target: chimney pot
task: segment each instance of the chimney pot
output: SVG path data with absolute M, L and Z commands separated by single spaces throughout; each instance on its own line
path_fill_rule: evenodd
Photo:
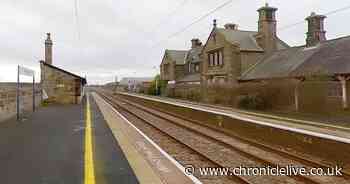
M 49 33 L 47 33 L 47 37 L 45 41 L 45 62 L 49 64 L 52 64 L 52 46 L 53 44 L 50 36 L 52 35 Z
M 224 25 L 225 29 L 236 30 L 238 30 L 238 25 L 236 24 L 230 23 L 228 23 Z
M 276 50 L 277 48 L 276 40 L 277 32 L 277 27 L 276 12 L 278 9 L 274 7 L 269 6 L 266 2 L 265 6 L 264 6 L 257 10 L 259 12 L 258 29 L 258 35 L 260 38 L 260 40 L 258 40 L 258 44 L 268 53 Z
M 306 46 L 309 47 L 315 46 L 321 42 L 326 41 L 326 32 L 324 29 L 324 19 L 327 17 L 323 15 L 318 15 L 314 12 L 312 12 L 310 16 L 305 19 L 308 23 L 308 29 L 306 41 Z
M 202 45 L 201 41 L 197 38 L 193 38 L 191 41 L 192 45 L 192 48 L 194 48 L 198 47 Z

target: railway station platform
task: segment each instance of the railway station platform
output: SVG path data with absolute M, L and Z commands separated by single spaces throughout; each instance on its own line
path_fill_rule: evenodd
M 0 183 L 5 184 L 23 183 L 34 184 L 70 183 L 75 184 L 93 184 L 122 183 L 129 184 L 144 183 L 148 184 L 177 183 L 200 183 L 196 178 L 185 175 L 181 166 L 143 134 L 132 125 L 106 102 L 96 94 L 89 94 L 81 105 L 62 105 L 43 107 L 36 112 L 30 115 L 23 121 L 10 120 L 0 123 Z
M 121 93 L 119 94 L 137 97 L 160 102 L 188 108 L 192 109 L 199 110 L 231 117 L 235 119 L 239 119 L 258 124 L 262 124 L 267 126 L 272 127 L 283 129 L 289 131 L 293 131 L 325 138 L 347 143 L 350 143 L 350 127 L 346 126 L 338 125 L 344 122 L 338 124 L 318 121 L 305 120 L 293 118 L 289 118 L 285 117 L 268 114 L 247 111 L 241 110 L 225 107 L 194 102 L 184 100 L 161 97 L 130 93 Z

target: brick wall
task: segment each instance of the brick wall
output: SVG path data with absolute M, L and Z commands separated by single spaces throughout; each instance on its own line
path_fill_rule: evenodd
M 1 122 L 10 118 L 14 117 L 16 114 L 16 83 L 0 83 L 0 122 Z M 32 85 L 30 84 L 22 84 L 21 97 L 21 103 L 24 112 L 33 110 L 32 109 Z M 41 99 L 40 90 L 38 85 L 36 85 L 36 106 L 39 106 L 40 104 Z

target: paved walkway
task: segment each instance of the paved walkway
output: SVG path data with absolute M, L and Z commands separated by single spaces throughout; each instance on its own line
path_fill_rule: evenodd
M 27 120 L 19 122 L 12 120 L 0 123 L 0 184 L 110 184 L 139 184 L 174 184 L 181 183 L 186 184 L 201 183 L 193 177 L 184 175 L 184 168 L 158 147 L 147 137 L 99 96 L 95 94 L 88 93 L 86 98 L 81 105 L 67 105 L 42 107 L 36 112 L 28 116 Z
M 79 105 L 53 106 L 44 107 L 28 117 L 28 119 L 22 122 L 18 122 L 11 120 L 6 122 L 0 123 L 0 184 L 17 184 L 21 183 L 32 184 L 80 184 L 95 183 L 102 184 L 106 183 L 134 184 L 139 183 L 138 180 L 109 128 L 94 101 L 90 99 L 91 117 L 92 157 L 94 176 L 93 180 L 86 179 L 87 159 L 86 133 L 86 103 Z
M 74 183 L 79 184 L 83 182 L 83 169 L 84 161 L 83 157 L 84 147 L 83 141 L 84 129 L 84 115 L 82 105 L 71 105 L 69 106 L 55 106 L 42 108 L 28 117 L 28 119 L 22 122 L 18 122 L 11 120 L 0 124 L 0 183 L 5 184 L 15 184 L 19 183 L 36 184 L 53 184 Z

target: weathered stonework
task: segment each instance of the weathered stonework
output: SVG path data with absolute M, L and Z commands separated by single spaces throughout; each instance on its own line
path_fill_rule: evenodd
M 17 111 L 16 90 L 16 83 L 0 83 L 0 122 L 6 120 L 15 116 Z M 24 111 L 30 111 L 32 110 L 33 98 L 32 93 L 33 89 L 32 88 L 32 84 L 20 84 L 22 85 L 21 89 L 20 98 L 21 110 Z M 40 90 L 38 85 L 36 85 L 36 92 L 35 103 L 36 107 L 40 105 L 41 99 L 41 95 Z
M 161 80 L 170 81 L 174 81 L 184 76 L 185 72 L 185 56 L 187 51 L 173 50 L 166 50 L 163 57 L 160 67 L 161 73 Z
M 80 103 L 83 95 L 83 88 L 86 82 L 86 79 L 61 69 L 52 65 L 52 48 L 53 44 L 50 33 L 47 33 L 47 37 L 45 41 L 45 61 L 40 61 L 41 73 L 41 82 L 42 88 L 44 92 L 44 96 L 47 95 L 48 99 L 44 100 L 50 103 L 67 104 L 75 104 Z
M 81 79 L 76 76 L 71 75 L 68 73 L 63 71 L 56 68 L 51 65 L 48 65 L 41 61 L 42 88 L 46 92 L 48 97 L 47 101 L 51 103 L 68 104 L 73 104 L 80 103 L 81 101 L 83 89 Z

